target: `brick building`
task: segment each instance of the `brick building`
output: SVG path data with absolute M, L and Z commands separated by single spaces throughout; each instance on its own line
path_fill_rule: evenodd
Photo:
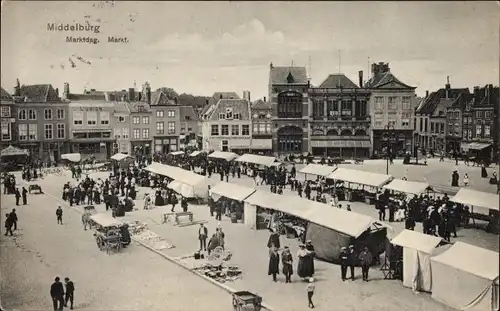
M 472 132 L 469 126 L 472 122 L 471 115 L 465 116 L 466 108 L 469 107 L 470 112 L 470 107 L 473 101 L 473 94 L 460 94 L 456 100 L 446 109 L 446 125 L 445 129 L 446 133 L 446 152 L 449 154 L 461 153 L 461 145 L 462 141 L 467 140 L 468 134 Z
M 14 107 L 14 99 L 4 88 L 0 88 L 0 99 L 1 121 L 1 130 L 0 145 L 0 149 L 3 149 L 13 143 L 13 137 L 12 132 L 15 125 L 15 120 Z
M 152 93 L 149 84 L 145 84 L 145 98 L 152 112 L 152 123 L 154 131 L 152 132 L 154 148 L 153 152 L 160 152 L 167 153 L 179 150 L 180 122 L 180 106 L 177 104 L 178 98 L 171 98 L 167 93 L 160 89 Z
M 272 114 L 272 105 L 268 102 L 266 97 L 262 98 L 264 99 L 259 99 L 252 103 L 251 106 L 252 132 L 252 137 L 251 148 L 253 153 L 259 153 L 272 154 L 272 139 L 273 135 L 272 128 L 272 122 L 271 118 Z
M 152 144 L 154 129 L 152 121 L 152 111 L 147 102 L 139 101 L 135 101 L 127 103 L 130 112 L 131 124 L 130 134 L 131 148 L 131 154 L 133 155 L 137 154 L 150 155 L 152 154 Z

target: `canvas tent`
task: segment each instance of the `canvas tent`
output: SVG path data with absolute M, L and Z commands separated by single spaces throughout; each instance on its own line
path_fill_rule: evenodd
M 432 281 L 430 257 L 436 252 L 436 248 L 442 243 L 442 239 L 438 237 L 424 234 L 410 230 L 404 230 L 390 242 L 390 243 L 403 247 L 403 286 L 411 288 L 415 291 L 420 291 L 431 292 L 432 288 Z
M 492 210 L 499 211 L 499 195 L 497 194 L 488 193 L 470 189 L 461 188 L 457 194 L 450 199 L 450 201 L 457 203 L 468 205 L 472 207 L 471 211 L 480 214 L 489 215 L 489 211 Z
M 336 167 L 332 166 L 317 164 L 309 164 L 302 169 L 298 172 L 308 175 L 307 174 L 320 176 L 324 176 L 324 177 L 328 176 L 333 173 L 336 169 Z
M 193 151 L 190 155 L 190 157 L 195 157 L 201 154 L 203 152 L 201 151 Z
M 27 150 L 25 149 L 23 149 L 17 148 L 11 145 L 9 145 L 9 146 L 4 149 L 3 148 L 0 152 L 0 156 L 2 157 L 13 156 L 20 156 L 27 155 L 29 154 Z
M 426 190 L 429 186 L 429 184 L 421 182 L 409 181 L 398 179 L 394 179 L 391 181 L 382 187 L 382 188 L 394 191 L 399 192 L 418 195 L 425 192 Z
M 226 197 L 238 201 L 242 201 L 248 197 L 256 191 L 255 189 L 239 185 L 234 183 L 220 182 L 212 188 L 209 191 L 213 199 L 217 201 L 221 197 Z
M 170 152 L 170 155 L 176 156 L 181 155 L 185 154 L 184 153 L 183 151 L 173 151 L 175 152 Z
M 61 155 L 61 159 L 66 160 L 77 163 L 81 161 L 81 157 L 80 153 L 71 153 L 69 154 L 63 154 Z
M 379 188 L 377 187 L 381 187 L 394 178 L 389 175 L 377 173 L 355 170 L 353 169 L 339 168 L 338 168 L 326 178 L 368 186 Z
M 231 161 L 236 158 L 238 157 L 238 155 L 232 152 L 228 152 L 216 151 L 208 155 L 209 158 L 223 159 L 224 160 Z
M 294 196 L 280 195 L 274 194 L 267 191 L 258 190 L 244 200 L 245 204 L 245 223 L 250 226 L 255 224 L 257 206 L 289 214 L 309 222 L 306 232 L 306 239 L 310 239 L 315 247 L 317 257 L 331 262 L 337 262 L 341 247 L 354 244 L 359 247 L 366 245 L 370 247 L 380 241 L 385 239 L 385 228 L 376 232 L 374 236 L 367 232 L 377 220 L 370 217 L 350 211 L 332 208 L 329 205 Z
M 252 164 L 262 165 L 268 167 L 274 165 L 272 164 L 278 161 L 275 157 L 264 156 L 252 154 L 244 154 L 236 159 L 235 161 L 239 162 L 254 163 Z
M 498 310 L 498 301 L 499 253 L 461 242 L 457 242 L 446 251 L 439 255 L 431 257 L 432 275 L 432 297 L 436 300 L 446 305 L 459 310 L 483 311 L 494 310 Z
M 124 160 L 128 158 L 133 158 L 130 156 L 122 153 L 118 153 L 114 155 L 111 158 L 111 159 L 116 161 L 120 161 Z

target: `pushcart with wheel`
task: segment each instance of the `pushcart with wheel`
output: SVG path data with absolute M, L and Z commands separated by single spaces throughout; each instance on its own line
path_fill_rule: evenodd
M 262 307 L 262 297 L 259 296 L 253 293 L 246 291 L 239 291 L 232 294 L 233 298 L 233 309 L 236 311 L 243 311 L 243 306 L 248 305 L 253 305 L 254 310 L 256 311 L 260 311 Z

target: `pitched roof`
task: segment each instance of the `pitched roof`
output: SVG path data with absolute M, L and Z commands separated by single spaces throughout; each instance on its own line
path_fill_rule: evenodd
M 68 94 L 67 99 L 75 101 L 84 100 L 106 100 L 106 96 L 104 92 L 96 91 L 91 91 L 91 92 L 83 94 L 71 94 L 73 93 Z
M 485 87 L 479 89 L 478 94 L 476 101 L 474 105 L 475 106 L 492 106 L 497 108 L 499 105 L 499 91 L 500 91 L 499 87 L 491 87 L 490 85 L 489 95 L 488 97 L 486 94 L 486 90 L 489 86 L 485 86 Z
M 130 112 L 134 113 L 143 112 L 150 112 L 152 111 L 150 107 L 147 103 L 143 102 L 127 102 L 128 107 L 130 111 Z
M 174 100 L 170 99 L 166 93 L 161 90 L 158 90 L 151 93 L 151 104 L 152 106 L 165 105 L 176 105 L 176 103 Z
M 180 106 L 180 121 L 191 120 L 189 121 L 194 120 L 194 121 L 198 120 L 198 117 L 193 107 L 191 106 Z
M 251 106 L 251 109 L 260 110 L 269 110 L 272 108 L 270 102 L 265 102 L 261 99 L 257 99 L 259 100 L 254 101 Z
M 190 106 L 198 108 L 204 107 L 208 101 L 209 97 L 201 96 L 196 96 L 188 94 L 183 94 L 179 95 L 179 104 L 182 106 Z
M 293 84 L 308 84 L 307 72 L 305 67 L 272 67 L 270 71 L 270 84 L 289 84 L 288 79 L 290 74 L 293 79 Z
M 440 103 L 442 99 L 446 99 L 446 89 L 442 88 L 437 91 L 432 93 L 426 98 L 422 101 L 417 109 L 417 113 L 424 114 L 432 114 Z M 458 88 L 456 89 L 449 89 L 449 99 L 456 100 L 460 94 L 464 93 L 469 95 L 470 93 L 468 88 Z
M 474 97 L 473 94 L 471 94 L 461 93 L 458 97 L 452 104 L 450 107 L 450 108 L 454 108 L 465 109 L 466 105 L 472 101 Z
M 0 94 L 1 100 L 12 101 L 13 99 L 13 98 L 5 89 L 1 88 L 0 89 Z
M 331 74 L 320 84 L 319 88 L 359 88 L 357 85 L 344 74 Z
M 29 102 L 44 103 L 52 101 L 60 101 L 60 99 L 56 96 L 55 91 L 50 84 L 42 84 L 40 85 L 21 85 L 20 92 L 21 96 L 17 97 L 16 100 L 18 102 Z
M 382 73 L 375 75 L 366 82 L 365 85 L 366 88 L 377 88 L 381 87 L 390 83 L 397 83 L 404 86 L 408 88 L 414 88 L 404 83 L 395 77 L 390 71 L 387 71 Z
M 250 116 L 249 105 L 251 104 L 247 100 L 243 99 L 221 99 L 215 104 L 211 105 L 205 114 L 205 118 L 209 120 L 211 119 L 218 120 L 215 116 L 219 117 L 217 113 L 225 112 L 227 108 L 233 108 L 233 113 L 240 113 L 240 120 L 249 120 Z
M 240 97 L 237 93 L 233 92 L 215 92 L 212 96 L 212 98 L 217 100 L 224 99 L 240 99 Z

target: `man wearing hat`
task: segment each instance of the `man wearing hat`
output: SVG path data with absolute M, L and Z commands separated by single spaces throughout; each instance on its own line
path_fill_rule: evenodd
M 346 247 L 342 247 L 341 250 L 340 256 L 339 257 L 341 268 L 341 275 L 342 281 L 345 281 L 346 279 L 347 268 L 349 259 L 349 255 Z
M 350 270 L 350 277 L 353 282 L 355 280 L 354 273 L 355 268 L 355 264 L 357 257 L 355 253 L 355 250 L 354 245 L 350 245 L 348 251 L 348 262 Z
M 368 249 L 368 247 L 364 247 L 364 249 L 359 255 L 360 264 L 362 269 L 362 275 L 363 281 L 368 282 L 368 276 L 369 268 L 372 262 L 373 258 L 371 253 Z

